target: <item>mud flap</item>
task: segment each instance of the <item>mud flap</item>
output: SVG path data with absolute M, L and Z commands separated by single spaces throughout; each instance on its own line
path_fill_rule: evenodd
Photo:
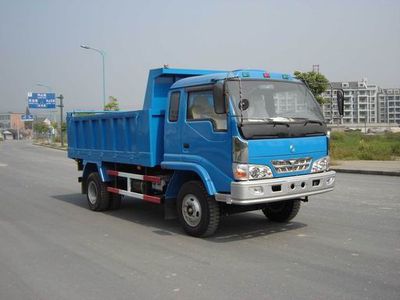
M 177 219 L 178 215 L 177 214 L 176 203 L 176 199 L 165 199 L 164 204 L 164 219 L 167 220 Z

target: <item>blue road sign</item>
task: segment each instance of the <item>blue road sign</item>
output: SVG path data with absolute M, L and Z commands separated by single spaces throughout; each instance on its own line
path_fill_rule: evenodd
M 34 120 L 33 115 L 29 115 L 31 114 L 27 115 L 21 115 L 21 119 L 23 122 L 27 122 L 32 121 Z
M 55 93 L 30 93 L 32 92 L 28 93 L 28 107 L 31 109 L 55 109 L 56 107 L 56 100 Z

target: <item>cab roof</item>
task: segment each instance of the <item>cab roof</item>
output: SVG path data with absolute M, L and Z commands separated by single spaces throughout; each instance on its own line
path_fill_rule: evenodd
M 189 77 L 176 81 L 171 87 L 171 89 L 177 89 L 192 86 L 211 84 L 217 81 L 222 80 L 229 78 L 254 79 L 261 79 L 284 80 L 300 82 L 296 78 L 289 74 L 280 73 L 272 72 L 268 72 L 264 70 L 240 69 L 241 70 L 227 71 L 216 71 L 209 74 L 201 75 L 197 76 Z
M 150 70 L 148 80 L 145 97 L 143 105 L 143 109 L 152 109 L 156 111 L 160 111 L 165 110 L 168 96 L 171 89 L 178 89 L 187 87 L 211 84 L 217 81 L 229 78 L 258 79 L 267 79 L 289 81 L 299 81 L 292 76 L 288 74 L 270 72 L 263 70 L 246 69 L 230 71 L 205 70 L 195 69 L 179 69 L 164 67 Z

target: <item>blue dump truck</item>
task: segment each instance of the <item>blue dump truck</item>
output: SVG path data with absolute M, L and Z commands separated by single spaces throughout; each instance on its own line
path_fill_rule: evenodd
M 259 70 L 216 71 L 161 68 L 150 70 L 143 108 L 137 111 L 83 113 L 79 112 L 68 113 L 67 119 L 68 133 L 68 156 L 76 161 L 79 171 L 83 171 L 79 179 L 90 209 L 100 211 L 119 208 L 123 196 L 138 198 L 164 206 L 166 218 L 178 217 L 184 229 L 189 235 L 203 237 L 212 235 L 217 229 L 222 216 L 253 210 L 261 210 L 270 221 L 286 222 L 295 217 L 299 210 L 301 201 L 306 202 L 309 196 L 334 190 L 335 172 L 329 170 L 329 133 L 318 103 L 304 83 L 290 75 Z

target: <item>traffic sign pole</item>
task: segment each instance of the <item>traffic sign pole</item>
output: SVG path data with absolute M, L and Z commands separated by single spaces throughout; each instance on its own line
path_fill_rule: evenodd
M 60 107 L 60 127 L 61 143 L 61 147 L 64 147 L 63 130 L 63 126 L 62 128 L 63 122 L 63 109 L 64 105 L 63 104 L 63 100 L 64 98 L 62 94 L 61 94 L 56 98 L 60 100 L 60 104 L 57 106 Z

